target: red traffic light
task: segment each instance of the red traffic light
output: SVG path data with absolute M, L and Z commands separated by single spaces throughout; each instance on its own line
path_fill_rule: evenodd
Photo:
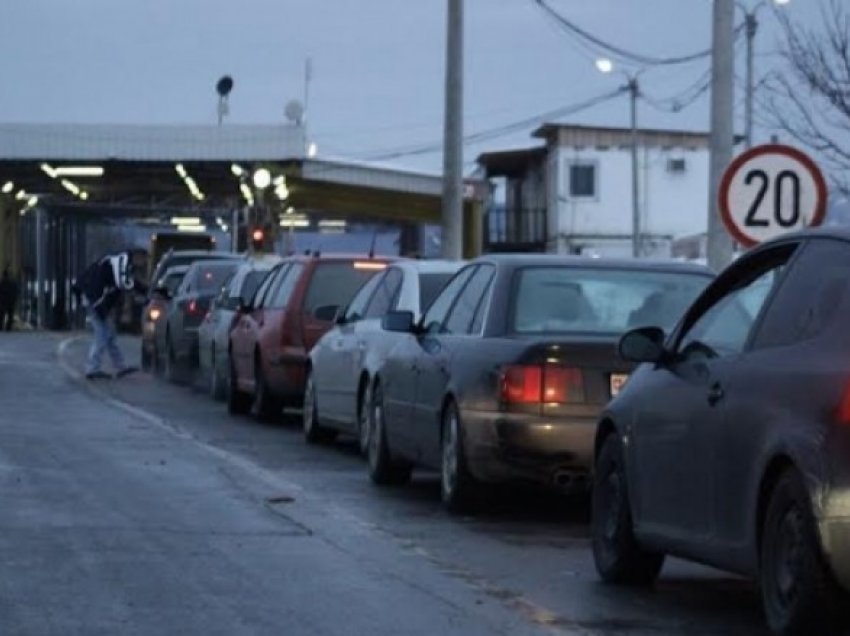
M 259 243 L 264 240 L 264 233 L 262 229 L 257 228 L 253 230 L 252 235 L 252 241 Z

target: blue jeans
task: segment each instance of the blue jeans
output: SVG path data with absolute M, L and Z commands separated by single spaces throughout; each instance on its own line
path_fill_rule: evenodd
M 121 371 L 126 367 L 123 356 L 116 342 L 116 334 L 114 320 L 110 317 L 102 318 L 93 311 L 89 310 L 88 317 L 93 329 L 94 339 L 90 348 L 86 364 L 86 370 L 87 374 L 101 371 L 101 361 L 104 350 L 107 351 L 115 371 Z

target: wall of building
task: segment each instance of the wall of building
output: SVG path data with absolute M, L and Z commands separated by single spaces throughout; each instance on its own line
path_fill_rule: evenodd
M 596 241 L 603 252 L 613 249 L 615 244 L 626 244 L 625 253 L 631 254 L 630 238 L 632 231 L 631 153 L 628 145 L 608 148 L 590 147 L 583 148 L 557 147 L 551 151 L 548 166 L 549 190 L 548 194 L 550 246 L 557 246 L 557 251 L 568 252 L 571 244 L 579 241 L 586 244 Z M 647 254 L 669 255 L 670 239 L 703 231 L 706 226 L 707 189 L 709 158 L 707 149 L 667 148 L 649 146 L 639 150 L 639 194 L 641 213 L 641 231 L 647 238 Z M 570 167 L 573 163 L 594 165 L 596 170 L 595 195 L 588 197 L 570 196 Z M 684 170 L 672 173 L 668 168 L 669 159 L 684 159 Z

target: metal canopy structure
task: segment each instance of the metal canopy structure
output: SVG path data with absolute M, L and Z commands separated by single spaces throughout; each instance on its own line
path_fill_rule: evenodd
M 199 217 L 208 223 L 217 218 L 261 206 L 272 219 L 293 211 L 317 217 L 392 224 L 409 230 L 425 223 L 440 223 L 442 177 L 400 170 L 393 167 L 307 157 L 304 128 L 297 125 L 139 126 L 0 124 L 0 265 L 30 277 L 29 285 L 47 292 L 49 306 L 81 266 L 72 253 L 84 242 L 79 233 L 85 223 L 159 223 L 180 215 Z M 468 183 L 465 210 L 465 256 L 481 253 L 481 211 L 486 189 L 481 182 Z M 260 168 L 267 169 L 277 187 L 284 183 L 285 198 L 275 185 L 261 192 L 252 185 L 251 175 Z M 40 261 L 34 252 L 39 245 L 49 254 Z

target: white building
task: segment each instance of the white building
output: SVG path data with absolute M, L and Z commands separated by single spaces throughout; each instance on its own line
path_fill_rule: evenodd
M 546 124 L 532 134 L 545 140 L 545 145 L 529 149 L 482 154 L 478 159 L 484 175 L 494 184 L 484 245 L 495 251 L 524 250 L 594 254 L 605 256 L 629 256 L 632 252 L 632 174 L 630 129 Z M 672 130 L 639 130 L 638 135 L 640 250 L 643 256 L 671 256 L 674 239 L 705 232 L 707 220 L 709 155 L 707 134 Z

